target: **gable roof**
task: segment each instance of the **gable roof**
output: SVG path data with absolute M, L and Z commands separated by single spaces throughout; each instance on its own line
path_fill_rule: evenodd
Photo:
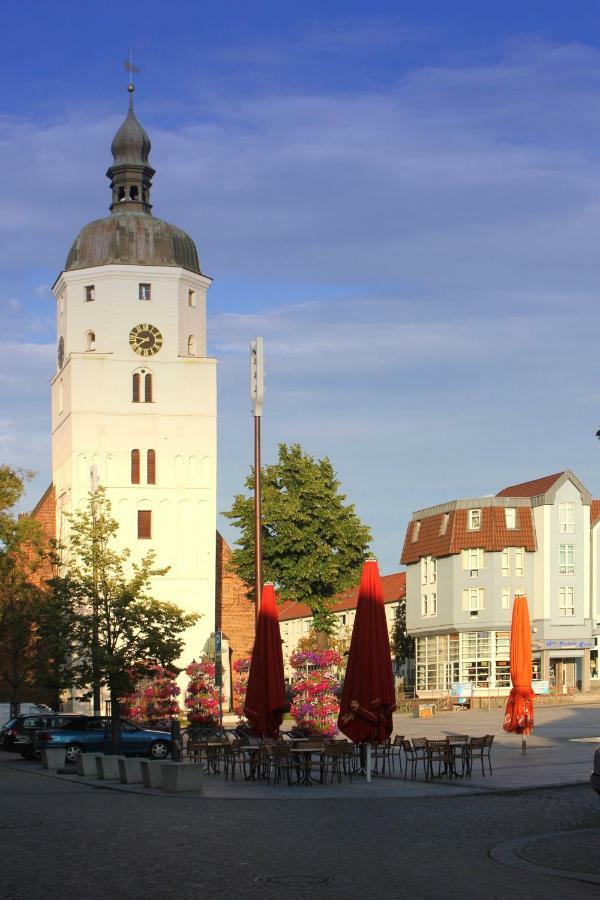
M 600 499 L 593 499 L 591 504 L 590 515 L 590 523 L 593 527 L 600 518 Z
M 544 494 L 565 474 L 565 471 L 546 476 L 526 482 L 504 488 L 495 496 L 502 497 L 532 497 Z
M 402 572 L 381 577 L 384 603 L 396 602 L 406 596 L 406 572 Z M 312 613 L 308 605 L 299 602 L 287 600 L 278 607 L 279 621 L 287 621 L 299 618 L 312 617 Z M 355 609 L 358 601 L 359 585 L 337 595 L 338 600 L 331 606 L 332 612 L 340 612 Z
M 523 547 L 528 551 L 535 551 L 536 542 L 532 510 L 529 506 L 520 506 L 516 508 L 516 528 L 512 529 L 506 527 L 505 505 L 481 505 L 481 527 L 476 530 L 468 528 L 468 509 L 460 508 L 448 513 L 440 513 L 413 520 L 408 525 L 401 558 L 401 562 L 406 565 L 418 562 L 422 557 L 429 556 L 437 558 L 458 553 L 463 549 L 482 548 L 489 552 L 499 552 L 506 547 Z M 449 515 L 445 534 L 439 534 L 442 528 L 444 515 Z M 415 524 L 420 521 L 417 538 L 413 540 Z

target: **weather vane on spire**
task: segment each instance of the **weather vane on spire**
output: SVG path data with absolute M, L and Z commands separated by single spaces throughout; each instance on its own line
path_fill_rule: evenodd
M 134 89 L 133 74 L 136 73 L 140 73 L 141 70 L 133 64 L 133 53 L 130 49 L 130 56 L 129 60 L 124 61 L 123 66 L 125 71 L 129 72 L 129 78 L 128 91 L 131 95 L 134 92 L 135 88 Z

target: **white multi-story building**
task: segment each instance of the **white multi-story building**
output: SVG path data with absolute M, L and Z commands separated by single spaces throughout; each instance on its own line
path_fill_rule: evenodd
M 600 560 L 600 505 L 572 472 L 567 471 L 503 489 L 495 496 L 453 501 L 415 512 L 408 526 L 401 560 L 407 567 L 407 630 L 415 639 L 417 689 L 421 694 L 447 692 L 453 684 L 471 682 L 476 694 L 510 689 L 509 646 L 513 596 L 525 593 L 529 602 L 535 675 L 558 691 L 600 689 L 598 674 L 598 564 Z
M 91 222 L 80 231 L 68 254 L 65 268 L 53 287 L 57 305 L 57 371 L 52 383 L 52 467 L 56 496 L 56 533 L 65 537 L 64 512 L 76 510 L 86 502 L 93 481 L 105 487 L 118 523 L 120 545 L 131 549 L 134 562 L 149 550 L 155 550 L 158 565 L 171 567 L 153 586 L 156 599 L 173 601 L 188 612 L 201 613 L 199 623 L 187 633 L 182 665 L 200 654 L 215 624 L 216 446 L 216 360 L 206 356 L 206 294 L 211 281 L 201 271 L 195 244 L 185 232 L 151 215 L 150 190 L 154 172 L 149 163 L 150 139 L 135 117 L 131 94 L 129 111 L 111 146 L 114 162 L 107 172 L 113 193 L 109 217 Z

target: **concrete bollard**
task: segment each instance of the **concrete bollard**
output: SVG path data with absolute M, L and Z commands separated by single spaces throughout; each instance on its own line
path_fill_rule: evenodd
M 118 761 L 125 757 L 110 755 L 96 755 L 96 761 L 98 778 L 102 780 L 119 780 L 120 777 L 118 765 Z
M 76 765 L 77 767 L 77 774 L 81 776 L 92 777 L 97 777 L 98 773 L 95 755 L 89 754 L 81 753 L 77 759 Z
M 164 762 L 145 759 L 140 760 L 141 766 L 143 784 L 147 788 L 161 788 L 162 784 L 162 777 L 161 766 L 178 765 L 170 761 Z
M 162 782 L 161 789 L 166 792 L 197 791 L 201 789 L 203 777 L 202 772 L 202 766 L 178 763 L 172 763 L 165 765 L 163 762 L 161 770 Z
M 65 756 L 65 747 L 57 748 L 43 748 L 41 752 L 43 768 L 48 770 L 55 771 L 64 768 L 66 763 Z
M 141 764 L 143 760 L 135 758 L 119 758 L 118 762 L 119 776 L 122 784 L 139 784 L 143 783 L 142 770 Z

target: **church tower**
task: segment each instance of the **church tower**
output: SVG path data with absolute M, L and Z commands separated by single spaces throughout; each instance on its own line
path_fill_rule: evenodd
M 155 173 L 149 162 L 150 139 L 135 117 L 131 84 L 128 112 L 112 143 L 113 163 L 108 170 L 112 199 L 109 216 L 92 222 L 81 230 L 68 253 L 65 268 L 52 288 L 57 302 L 57 371 L 52 383 L 52 465 L 57 504 L 57 535 L 64 534 L 63 512 L 75 510 L 85 503 L 93 480 L 105 487 L 119 526 L 119 542 L 131 550 L 134 562 L 152 548 L 159 566 L 171 566 L 168 574 L 155 580 L 154 597 L 170 601 L 203 617 L 186 635 L 186 647 L 179 664 L 186 665 L 201 653 L 214 626 L 216 503 L 216 360 L 206 356 L 206 294 L 212 280 L 202 273 L 195 244 L 186 233 L 152 215 L 151 184 Z

